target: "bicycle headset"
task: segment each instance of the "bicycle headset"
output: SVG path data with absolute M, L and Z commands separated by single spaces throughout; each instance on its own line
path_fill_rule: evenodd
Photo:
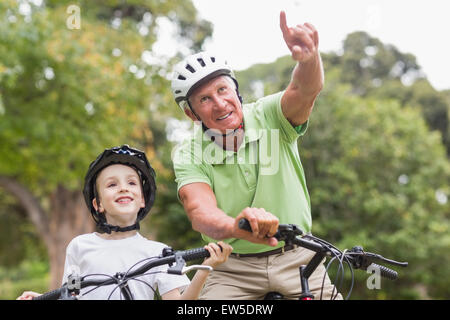
M 156 176 L 155 172 L 148 161 L 145 153 L 137 149 L 132 148 L 127 145 L 115 147 L 109 149 L 105 149 L 90 165 L 86 175 L 83 190 L 83 195 L 88 208 L 99 229 L 109 234 L 113 231 L 122 232 L 133 230 L 139 230 L 139 223 L 148 213 L 154 204 L 156 192 L 156 185 L 155 180 Z M 97 211 L 92 204 L 94 197 L 99 204 L 98 194 L 96 188 L 96 180 L 100 172 L 105 168 L 114 164 L 122 164 L 133 168 L 138 174 L 140 178 L 143 193 L 145 201 L 145 207 L 140 209 L 137 215 L 136 222 L 132 225 L 126 227 L 114 226 L 107 223 L 105 214 Z
M 239 93 L 238 84 L 233 71 L 225 59 L 223 59 L 212 53 L 204 52 L 200 52 L 189 56 L 177 64 L 174 68 L 171 86 L 172 92 L 178 105 L 183 111 L 189 107 L 198 120 L 201 120 L 192 107 L 189 101 L 189 97 L 193 92 L 197 88 L 216 77 L 223 75 L 229 76 L 233 81 L 235 83 L 237 95 L 242 107 L 242 103 L 243 99 Z M 242 122 L 239 127 L 232 132 L 227 134 L 222 134 L 223 137 L 233 133 L 244 126 Z M 203 129 L 207 132 L 208 128 L 202 124 Z

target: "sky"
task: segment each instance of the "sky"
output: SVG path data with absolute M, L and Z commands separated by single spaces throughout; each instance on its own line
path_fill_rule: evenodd
M 379 39 L 386 44 L 392 44 L 402 52 L 415 55 L 418 63 L 432 85 L 438 90 L 450 89 L 450 46 L 450 1 L 442 0 L 339 0 L 192 0 L 202 19 L 210 21 L 214 27 L 212 38 L 205 45 L 206 50 L 220 52 L 236 70 L 242 70 L 256 63 L 269 63 L 289 53 L 279 28 L 279 12 L 283 9 L 286 13 L 288 26 L 310 22 L 315 26 L 319 34 L 319 48 L 320 52 L 338 51 L 342 46 L 343 41 L 349 33 L 362 30 Z

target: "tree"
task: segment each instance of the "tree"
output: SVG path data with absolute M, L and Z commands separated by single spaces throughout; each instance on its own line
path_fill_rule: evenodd
M 430 85 L 417 62 L 413 54 L 400 52 L 395 46 L 386 44 L 364 32 L 355 32 L 348 35 L 343 42 L 343 51 L 339 54 L 332 52 L 324 55 L 324 66 L 327 72 L 334 72 L 339 76 L 335 78 L 338 82 L 350 84 L 352 89 L 352 93 L 366 97 L 394 98 L 401 102 L 401 106 L 412 106 L 420 109 L 427 124 L 432 130 L 438 130 L 441 134 L 442 140 L 447 150 L 447 154 L 450 155 L 449 125 L 450 113 L 450 104 L 443 93 L 439 92 Z
M 151 46 L 157 39 L 156 17 L 167 15 L 173 23 L 183 26 L 191 23 L 191 27 L 181 32 L 179 38 L 190 43 L 186 36 L 194 37 L 192 45 L 199 46 L 210 30 L 209 24 L 197 18 L 192 3 L 188 0 L 181 7 L 177 1 L 156 2 L 152 1 L 129 1 L 127 5 L 120 1 L 80 1 L 81 29 L 68 29 L 65 22 L 69 16 L 66 10 L 71 1 L 48 1 L 40 7 L 33 6 L 31 12 L 23 12 L 15 0 L 0 3 L 0 15 L 5 18 L 0 21 L 0 122 L 0 187 L 14 196 L 26 211 L 46 245 L 51 265 L 51 288 L 60 286 L 66 246 L 73 236 L 94 230 L 81 193 L 82 180 L 89 164 L 104 148 L 126 143 L 145 149 L 155 169 L 163 167 L 156 155 L 153 138 L 158 135 L 156 123 L 161 122 L 169 92 L 164 68 L 152 60 Z M 147 32 L 141 30 L 145 25 Z
M 433 88 L 427 79 L 419 79 L 409 86 L 405 86 L 399 79 L 392 79 L 384 82 L 384 85 L 378 87 L 373 89 L 370 94 L 371 97 L 387 98 L 394 99 L 400 102 L 402 106 L 410 106 L 418 109 L 421 113 L 427 124 L 431 129 L 439 131 L 442 137 L 442 142 L 446 147 L 448 156 L 450 153 L 450 129 L 449 125 L 450 113 L 450 104 L 444 92 L 440 92 Z
M 391 258 L 411 262 L 407 270 L 401 270 L 401 279 L 397 282 L 395 294 L 384 291 L 379 293 L 386 298 L 399 298 L 403 287 L 405 297 L 411 297 L 412 292 L 407 292 L 407 288 L 415 283 L 424 283 L 430 296 L 438 298 L 444 296 L 449 283 L 445 279 L 446 252 L 450 247 L 448 216 L 450 212 L 446 198 L 449 193 L 450 167 L 439 135 L 428 130 L 419 112 L 410 107 L 402 107 L 397 101 L 354 97 L 344 88 L 332 92 L 326 91 L 320 96 L 310 121 L 311 130 L 300 142 L 299 147 L 306 173 L 313 211 L 313 232 L 339 244 L 343 249 L 361 243 L 368 251 L 375 250 Z M 433 270 L 433 276 L 428 273 Z
M 245 100 L 244 103 L 251 102 L 268 94 L 271 93 L 283 90 L 287 87 L 291 78 L 291 74 L 294 67 L 295 63 L 290 56 L 285 56 L 277 59 L 275 62 L 267 64 L 256 64 L 243 71 L 237 71 L 236 75 L 239 80 L 240 87 L 239 89 L 242 95 Z

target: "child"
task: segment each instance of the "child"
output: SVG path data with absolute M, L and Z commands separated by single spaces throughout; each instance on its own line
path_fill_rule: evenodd
M 98 227 L 103 233 L 93 233 L 81 235 L 73 239 L 67 247 L 63 283 L 67 282 L 67 278 L 74 270 L 79 275 L 96 274 L 93 278 L 99 278 L 102 274 L 111 276 L 118 272 L 125 272 L 141 260 L 160 255 L 165 245 L 161 243 L 146 239 L 139 234 L 139 221 L 145 217 L 152 207 L 156 194 L 155 174 L 144 153 L 128 146 L 123 146 L 105 150 L 90 166 L 85 178 L 85 184 L 83 192 L 86 203 Z M 153 299 L 156 287 L 163 299 L 197 299 L 208 275 L 208 270 L 198 270 L 190 283 L 186 275 L 181 276 L 158 272 L 167 269 L 167 265 L 150 269 L 148 275 L 142 276 L 128 282 L 129 287 L 135 299 Z M 210 252 L 210 256 L 202 264 L 214 267 L 227 260 L 232 250 L 231 246 L 222 242 L 216 244 L 212 243 L 204 247 Z M 121 299 L 120 289 L 115 284 L 97 288 L 89 287 L 82 289 L 83 299 Z M 26 290 L 17 300 L 28 300 L 40 294 Z

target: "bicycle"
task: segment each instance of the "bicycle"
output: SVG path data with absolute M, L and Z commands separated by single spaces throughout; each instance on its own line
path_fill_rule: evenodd
M 198 248 L 181 251 L 174 251 L 171 247 L 166 247 L 159 256 L 147 258 L 138 262 L 125 272 L 118 272 L 114 275 L 106 275 L 108 279 L 87 279 L 94 275 L 86 275 L 82 276 L 76 275 L 70 275 L 67 282 L 63 284 L 60 288 L 44 293 L 38 297 L 34 297 L 33 300 L 78 300 L 81 289 L 89 287 L 95 287 L 83 295 L 85 295 L 99 287 L 116 284 L 108 298 L 109 300 L 114 292 L 118 287 L 125 301 L 135 299 L 128 285 L 129 280 L 134 280 L 144 282 L 139 277 L 149 275 L 148 270 L 168 263 L 169 267 L 166 272 L 170 274 L 181 275 L 193 270 L 213 270 L 212 266 L 202 265 L 196 265 L 186 266 L 187 261 L 195 260 L 209 257 L 209 251 L 203 248 Z M 137 264 L 145 262 L 142 266 L 136 268 Z M 154 291 L 150 284 L 145 283 Z M 165 272 L 163 271 L 155 271 L 158 272 Z
M 409 262 L 400 262 L 386 258 L 378 254 L 369 252 L 365 252 L 361 246 L 355 246 L 351 249 L 342 251 L 326 241 L 310 234 L 305 234 L 296 224 L 280 224 L 278 229 L 274 237 L 279 241 L 284 241 L 286 245 L 296 245 L 314 251 L 315 254 L 308 264 L 299 266 L 300 280 L 302 291 L 299 300 L 311 300 L 315 299 L 309 289 L 308 279 L 325 258 L 331 258 L 326 268 L 326 273 L 331 265 L 336 259 L 339 263 L 337 276 L 342 269 L 342 279 L 344 267 L 343 262 L 347 263 L 351 273 L 352 280 L 349 292 L 345 299 L 348 300 L 351 294 L 354 283 L 354 276 L 353 269 L 359 269 L 366 270 L 370 267 L 373 270 L 379 270 L 379 274 L 383 277 L 392 280 L 398 279 L 398 273 L 394 270 L 374 262 L 385 263 L 402 267 L 407 267 Z M 269 292 L 264 299 L 269 300 L 279 300 L 283 299 L 282 293 L 274 292 Z M 239 228 L 247 231 L 252 232 L 249 221 L 244 218 L 239 221 Z M 336 298 L 339 292 L 336 286 L 337 281 L 335 279 L 333 291 L 331 295 L 332 299 Z M 320 297 L 322 297 L 324 280 L 322 283 L 322 291 Z M 333 295 L 336 288 L 336 295 Z

